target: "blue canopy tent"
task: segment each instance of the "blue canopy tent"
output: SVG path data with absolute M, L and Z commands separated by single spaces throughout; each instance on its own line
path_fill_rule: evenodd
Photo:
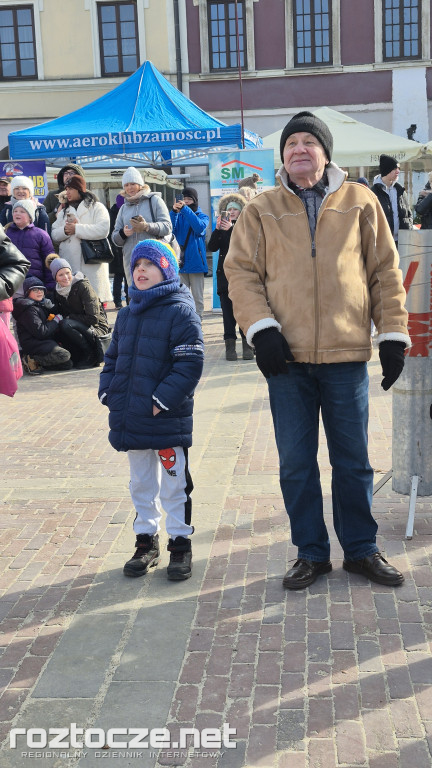
M 202 110 L 179 91 L 162 75 L 150 61 L 145 61 L 137 71 L 112 91 L 91 103 L 69 114 L 39 125 L 9 134 L 10 157 L 15 160 L 41 158 L 58 166 L 59 158 L 68 161 L 75 159 L 81 163 L 109 157 L 124 160 L 126 155 L 141 155 L 143 165 L 168 165 L 171 161 L 171 150 L 176 151 L 175 163 L 179 165 L 178 150 L 184 153 L 183 162 L 197 154 L 202 154 L 203 148 L 214 149 L 242 147 L 241 125 L 228 126 Z M 260 139 L 249 133 L 247 143 L 248 148 L 257 148 L 260 144 Z

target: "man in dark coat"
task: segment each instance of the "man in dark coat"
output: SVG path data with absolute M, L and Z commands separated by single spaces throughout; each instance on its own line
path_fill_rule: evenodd
M 375 179 L 372 190 L 378 198 L 384 211 L 396 244 L 398 244 L 398 235 L 399 229 L 413 229 L 413 219 L 405 190 L 397 181 L 400 171 L 400 166 L 396 159 L 388 155 L 382 154 L 380 157 L 380 176 Z

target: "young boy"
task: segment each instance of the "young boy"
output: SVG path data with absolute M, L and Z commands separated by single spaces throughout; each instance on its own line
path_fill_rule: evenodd
M 127 452 L 130 465 L 130 491 L 136 514 L 133 527 L 136 534 L 136 552 L 124 567 L 124 575 L 134 577 L 140 577 L 159 562 L 159 535 L 162 505 L 166 514 L 166 527 L 169 538 L 170 561 L 166 572 L 170 580 L 182 580 L 191 577 L 192 557 L 190 537 L 194 529 L 191 523 L 191 493 L 193 486 L 188 465 L 188 449 L 192 443 L 193 393 L 202 373 L 203 361 L 203 340 L 200 322 L 189 290 L 179 282 L 177 257 L 170 246 L 160 240 L 146 239 L 137 244 L 131 254 L 131 273 L 133 282 L 129 290 L 130 304 L 119 311 L 115 325 L 112 341 L 105 357 L 105 364 L 100 376 L 99 400 L 109 408 L 110 441 L 115 450 Z
M 15 298 L 13 304 L 13 316 L 16 322 L 17 331 L 23 357 L 23 366 L 28 373 L 43 373 L 43 369 L 50 370 L 69 370 L 72 366 L 70 352 L 58 344 L 61 339 L 61 325 L 62 315 L 53 313 L 54 304 L 46 296 L 46 287 L 38 277 L 30 276 L 25 279 L 23 283 L 24 296 Z M 32 360 L 36 362 L 41 367 L 34 367 Z

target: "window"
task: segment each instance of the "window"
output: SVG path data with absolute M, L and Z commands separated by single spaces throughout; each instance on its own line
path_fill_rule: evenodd
M 328 65 L 332 65 L 332 49 L 331 30 L 332 26 L 331 13 L 331 0 L 296 0 L 293 4 L 294 14 L 294 65 L 298 67 Z
M 22 6 L 18 7 L 0 7 L 0 79 L 37 79 L 35 40 L 33 10 L 32 6 Z
M 245 41 L 245 10 L 243 2 L 210 2 L 208 4 L 208 23 L 209 27 L 210 67 L 211 71 L 218 70 L 238 69 L 236 6 L 237 5 L 238 29 L 238 37 L 241 68 L 247 67 Z
M 421 54 L 420 42 L 421 38 L 420 21 L 420 0 L 383 0 L 383 56 L 384 60 L 419 58 Z
M 101 58 L 101 76 L 109 76 L 133 73 L 138 67 L 138 48 L 136 2 L 115 2 L 98 4 L 99 33 Z

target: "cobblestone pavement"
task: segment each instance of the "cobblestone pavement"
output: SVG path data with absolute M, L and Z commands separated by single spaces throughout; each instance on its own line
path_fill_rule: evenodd
M 221 318 L 206 311 L 204 322 L 207 360 L 196 400 L 194 445 L 190 455 L 193 479 L 194 573 L 190 581 L 175 583 L 166 581 L 167 551 L 158 567 L 143 579 L 125 580 L 120 569 L 134 550 L 126 457 L 113 451 L 107 441 L 107 412 L 97 402 L 98 373 L 95 369 L 24 378 L 14 399 L 0 399 L 3 452 L 1 480 L 0 634 L 0 767 L 21 768 L 37 757 L 39 766 L 93 768 L 109 757 L 116 766 L 220 768 L 267 767 L 276 768 L 430 768 L 432 743 L 432 668 L 431 645 L 432 595 L 432 498 L 418 498 L 414 538 L 404 540 L 409 498 L 392 493 L 390 481 L 375 495 L 374 510 L 379 523 L 379 546 L 406 575 L 406 583 L 397 590 L 371 584 L 342 570 L 342 552 L 332 533 L 333 572 L 303 592 L 284 592 L 281 579 L 295 555 L 278 486 L 278 468 L 265 382 L 253 361 L 225 362 Z M 210 748 L 189 742 L 182 748 L 101 748 L 97 741 L 108 728 L 168 728 L 175 743 L 181 728 L 221 728 L 224 723 L 236 729 L 235 747 Z M 375 353 L 369 367 L 371 380 L 370 454 L 377 481 L 391 468 L 391 395 L 380 390 L 380 364 Z M 93 748 L 43 747 L 41 731 L 34 731 L 32 748 L 18 735 L 16 750 L 9 747 L 10 728 L 68 728 L 72 722 L 81 728 L 96 728 Z M 325 442 L 321 440 L 320 455 L 329 531 L 331 527 L 330 473 Z

